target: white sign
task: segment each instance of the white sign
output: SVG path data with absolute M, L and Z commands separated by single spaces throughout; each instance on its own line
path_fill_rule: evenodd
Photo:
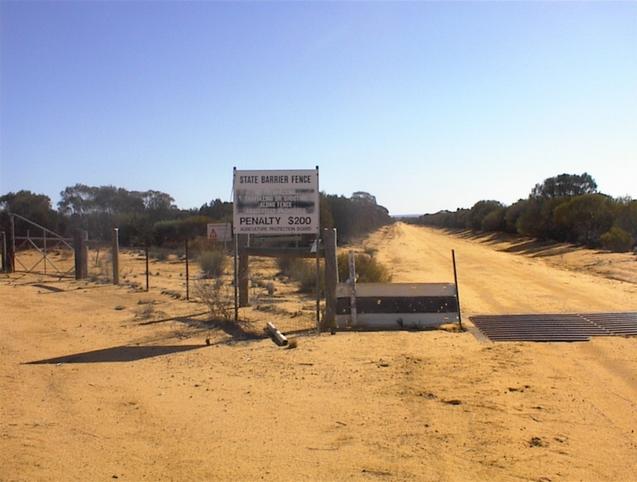
M 275 170 L 257 171 L 249 170 L 235 171 L 233 184 L 234 198 L 233 206 L 234 214 L 234 234 L 250 233 L 254 234 L 281 235 L 308 233 L 319 233 L 319 205 L 318 170 L 311 170 Z
M 215 223 L 211 224 L 207 224 L 207 237 L 212 240 L 221 242 L 232 241 L 232 234 L 231 227 L 230 223 Z

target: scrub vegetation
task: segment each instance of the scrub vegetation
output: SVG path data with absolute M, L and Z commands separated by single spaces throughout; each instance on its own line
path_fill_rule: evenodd
M 615 198 L 598 192 L 596 182 L 589 174 L 584 173 L 580 175 L 564 174 L 546 179 L 543 183 L 535 185 L 527 199 L 521 199 L 509 206 L 494 200 L 480 200 L 469 209 L 460 208 L 455 211 L 442 211 L 432 214 L 426 214 L 417 219 L 418 224 L 447 228 L 470 229 L 477 231 L 514 233 L 539 239 L 572 242 L 595 248 L 603 248 L 619 252 L 631 250 L 637 241 L 637 201 L 630 198 Z
M 232 222 L 232 203 L 214 199 L 198 208 L 180 209 L 175 205 L 173 197 L 160 191 L 131 191 L 113 186 L 92 186 L 78 184 L 63 189 L 57 209 L 53 209 L 49 196 L 25 190 L 10 192 L 0 196 L 0 229 L 9 230 L 8 212 L 19 214 L 65 236 L 72 236 L 74 230 L 80 228 L 88 230 L 91 241 L 110 242 L 113 227 L 119 227 L 119 241 L 121 246 L 141 246 L 145 244 L 160 246 L 182 247 L 183 240 L 205 237 L 207 224 L 213 222 Z M 377 204 L 375 196 L 359 190 L 350 197 L 320 193 L 321 228 L 337 227 L 340 242 L 363 237 L 376 229 L 392 222 L 387 209 Z M 19 230 L 21 221 L 17 220 L 16 225 Z

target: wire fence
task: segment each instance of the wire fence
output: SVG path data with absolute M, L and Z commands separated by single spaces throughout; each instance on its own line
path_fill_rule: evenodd
M 203 302 L 210 306 L 211 299 L 219 301 L 229 318 L 233 318 L 234 292 L 233 256 L 230 246 L 196 241 L 188 245 L 179 243 L 171 245 L 129 246 L 121 247 L 117 258 L 119 283 L 137 290 L 144 290 L 169 296 L 175 299 L 186 299 Z M 240 309 L 240 318 L 259 322 L 272 321 L 283 331 L 290 333 L 307 331 L 316 328 L 316 292 L 301 292 L 299 284 L 283 273 L 278 258 L 251 256 L 249 260 L 248 306 Z M 70 278 L 74 277 L 75 259 L 73 250 L 61 243 L 48 245 L 46 251 L 40 239 L 20 246 L 15 255 L 18 276 L 33 274 Z M 114 282 L 113 257 L 113 244 L 90 239 L 86 242 L 87 254 L 87 279 L 93 283 L 109 284 Z

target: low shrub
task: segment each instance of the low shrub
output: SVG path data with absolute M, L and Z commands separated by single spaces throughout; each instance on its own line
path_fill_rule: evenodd
M 222 280 L 218 278 L 210 281 L 206 280 L 197 280 L 194 285 L 194 293 L 206 306 L 212 320 L 226 322 L 232 319 L 233 311 L 233 299 L 229 292 L 223 284 Z
M 223 250 L 224 244 L 208 238 L 204 236 L 197 236 L 189 241 L 189 248 L 192 253 L 200 253 L 205 251 L 216 250 Z
M 299 284 L 299 291 L 305 293 L 315 292 L 316 286 L 316 266 L 315 261 L 311 261 L 304 259 L 296 259 L 291 268 L 290 277 Z M 323 270 L 319 269 L 319 289 L 323 290 L 324 284 L 324 277 Z
M 265 287 L 269 296 L 273 296 L 276 290 L 274 283 L 272 281 L 265 283 Z
M 297 258 L 285 256 L 276 259 L 277 266 L 282 274 L 283 274 L 289 277 L 292 265 L 300 259 Z
M 617 226 L 613 226 L 612 228 L 601 236 L 601 241 L 604 248 L 617 252 L 625 252 L 631 250 L 634 243 L 634 240 L 628 232 Z
M 167 260 L 170 253 L 170 250 L 169 250 L 165 248 L 156 247 L 153 247 L 149 248 L 149 258 L 155 259 L 158 261 L 165 261 Z
M 355 256 L 355 265 L 357 277 L 357 281 L 362 283 L 369 282 L 387 282 L 391 281 L 391 275 L 387 267 L 375 258 L 366 254 L 357 253 Z M 348 253 L 342 253 L 338 255 L 338 264 L 339 280 L 342 282 L 349 278 L 349 257 Z
M 222 250 L 212 250 L 208 251 L 204 251 L 199 255 L 198 260 L 204 278 L 215 278 L 220 276 L 224 273 L 227 263 L 227 258 L 225 254 Z
M 283 274 L 299 284 L 299 291 L 305 293 L 315 292 L 316 284 L 316 261 L 302 258 L 282 257 L 277 260 L 279 268 Z M 322 292 L 324 288 L 324 270 L 319 268 L 319 287 Z

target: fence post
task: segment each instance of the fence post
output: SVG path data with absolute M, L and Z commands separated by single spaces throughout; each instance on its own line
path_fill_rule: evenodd
M 331 329 L 335 328 L 336 302 L 336 286 L 338 282 L 337 253 L 337 242 L 336 229 L 332 228 L 327 228 L 323 230 L 325 265 L 325 314 L 322 327 Z
M 453 267 L 454 281 L 456 294 L 456 298 L 458 313 L 459 328 L 463 329 L 461 314 L 458 283 L 456 265 L 455 252 L 452 248 L 452 259 Z
M 186 237 L 185 242 L 185 257 L 186 279 L 186 299 L 188 302 L 189 298 L 189 253 L 188 244 L 188 240 Z
M 1 231 L 2 238 L 1 255 L 1 264 L 2 272 L 7 272 L 6 265 L 6 235 L 5 231 Z
M 43 229 L 43 263 L 44 275 L 48 274 L 47 273 L 46 269 L 47 255 L 47 245 L 46 230 Z
M 82 275 L 84 279 L 88 278 L 88 231 L 84 230 L 82 233 Z
M 149 290 L 149 253 L 148 242 L 146 242 L 145 247 L 145 268 L 146 268 L 145 272 L 146 288 L 146 292 L 150 291 Z
M 247 235 L 243 234 L 239 234 L 239 267 L 238 271 L 239 285 L 239 307 L 244 307 L 249 306 L 249 256 L 246 249 L 247 241 Z
M 86 279 L 88 272 L 87 242 L 88 234 L 85 230 L 80 229 L 76 229 L 74 233 L 74 249 L 75 271 L 75 280 Z
M 118 232 L 118 228 L 113 228 L 112 237 L 112 258 L 113 280 L 113 284 L 118 286 L 119 282 L 119 249 Z
M 15 272 L 15 221 L 13 216 L 10 216 L 9 231 L 9 237 L 7 253 L 6 260 L 7 258 L 7 272 L 11 273 Z
M 238 234 L 234 233 L 233 243 L 234 247 L 233 266 L 233 276 L 234 298 L 234 320 L 238 321 L 239 316 L 238 291 Z
M 316 268 L 316 280 L 315 284 L 316 292 L 316 321 L 317 329 L 320 333 L 320 300 L 321 296 L 320 289 L 320 235 L 320 228 L 317 233 L 315 241 L 316 245 L 316 254 L 315 258 Z

